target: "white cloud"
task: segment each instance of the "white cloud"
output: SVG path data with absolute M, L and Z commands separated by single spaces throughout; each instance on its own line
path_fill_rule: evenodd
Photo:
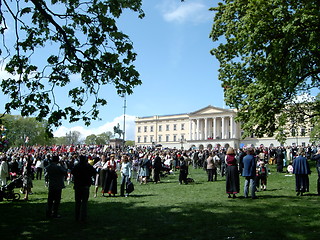
M 81 138 L 84 139 L 89 135 L 94 134 L 96 135 L 109 131 L 113 133 L 113 127 L 119 124 L 121 129 L 123 129 L 124 114 L 123 116 L 116 117 L 112 122 L 108 122 L 96 128 L 94 128 L 79 126 L 68 128 L 64 126 L 59 127 L 54 133 L 54 137 L 60 137 L 65 136 L 67 132 L 73 131 L 77 131 L 81 133 Z M 126 140 L 134 140 L 135 132 L 135 116 L 125 115 L 125 125 L 126 131 L 125 135 Z
M 158 5 L 158 7 L 161 11 L 163 15 L 163 17 L 166 21 L 171 22 L 186 23 L 184 22 L 200 23 L 206 21 L 212 17 L 209 11 L 207 6 L 200 1 L 192 2 L 182 2 L 184 3 L 169 1 L 165 1 L 160 5 Z

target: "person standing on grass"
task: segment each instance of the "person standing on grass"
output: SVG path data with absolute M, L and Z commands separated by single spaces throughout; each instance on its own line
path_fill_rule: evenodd
M 104 167 L 106 163 L 106 157 L 102 154 L 100 158 L 93 166 L 96 171 L 95 184 L 95 192 L 94 196 L 95 198 L 97 197 L 98 189 L 103 186 L 102 181 L 103 180 L 101 176 L 100 175 L 102 174 L 101 171 Z
M 43 161 L 40 157 L 39 155 L 36 159 L 35 170 L 36 168 L 36 178 L 37 180 L 41 180 L 42 176 L 43 165 Z
M 64 180 L 68 170 L 59 164 L 59 156 L 55 155 L 52 158 L 51 163 L 46 167 L 46 171 L 45 172 L 47 176 L 48 180 L 48 192 L 47 207 L 46 216 L 49 217 L 58 218 L 62 217 L 58 214 L 59 207 L 61 201 L 62 189 L 65 188 Z
M 309 192 L 309 179 L 308 174 L 310 174 L 311 173 L 309 165 L 305 156 L 305 152 L 303 148 L 298 149 L 298 157 L 294 159 L 293 164 L 293 174 L 295 174 L 295 179 L 297 196 L 301 195 L 302 197 L 305 192 Z
M 247 198 L 248 198 L 249 192 L 249 186 L 250 188 L 252 200 L 257 198 L 255 194 L 256 188 L 256 180 L 255 182 L 256 174 L 256 162 L 253 148 L 248 148 L 247 150 L 247 154 L 243 159 L 243 171 L 242 176 L 245 177 L 244 190 L 244 197 Z
M 225 161 L 227 166 L 226 169 L 226 191 L 228 195 L 228 198 L 231 198 L 231 194 L 233 194 L 233 198 L 236 198 L 236 194 L 240 192 L 240 182 L 238 169 L 236 157 L 234 156 L 236 156 L 235 152 L 233 148 L 229 147 L 226 153 Z
M 117 194 L 117 163 L 115 159 L 115 155 L 113 153 L 110 157 L 110 159 L 106 162 L 107 168 L 107 170 L 105 180 L 103 191 L 104 193 L 108 193 L 110 197 L 111 196 Z
M 1 165 L 0 163 L 0 186 L 3 186 L 7 184 L 7 180 L 9 176 L 9 166 L 7 162 L 7 157 L 5 156 L 3 156 L 1 160 L 0 158 Z
M 284 160 L 285 157 L 281 148 L 279 147 L 276 151 L 276 156 L 277 172 L 283 173 L 281 172 L 283 172 L 283 168 Z
M 75 220 L 78 221 L 85 222 L 87 219 L 87 205 L 89 197 L 89 190 L 92 183 L 93 178 L 96 174 L 96 172 L 92 165 L 91 166 L 88 162 L 88 158 L 85 156 L 81 155 L 79 161 L 79 162 L 72 170 L 72 174 L 74 178 L 75 203 Z
M 139 166 L 140 164 L 139 175 L 139 180 L 140 184 L 145 183 L 143 184 L 147 184 L 147 179 L 149 178 L 150 174 L 150 170 L 151 162 L 149 158 L 152 155 L 150 154 L 145 154 L 143 158 L 140 161 Z
M 125 192 L 127 184 L 131 179 L 131 172 L 132 166 L 127 155 L 123 155 L 121 161 L 121 170 L 120 170 L 122 178 L 121 183 L 120 191 L 121 197 L 127 197 L 128 195 L 127 193 L 125 196 Z
M 315 155 L 311 158 L 312 160 L 316 161 L 316 167 L 318 175 L 317 184 L 317 192 L 319 196 L 320 194 L 320 148 Z
M 184 184 L 188 184 L 187 178 L 188 174 L 188 161 L 186 156 L 182 155 L 181 155 L 179 159 L 179 164 L 180 166 L 179 171 L 180 169 L 179 176 L 179 184 L 183 184 L 181 183 L 184 182 Z
M 211 151 L 209 154 L 209 155 L 205 161 L 205 164 L 208 177 L 208 182 L 213 182 L 214 169 L 215 171 L 216 169 L 215 165 L 212 155 Z M 217 180 L 215 177 L 215 181 Z M 216 178 L 216 173 L 215 176 Z
M 159 157 L 159 153 L 156 153 L 156 155 L 154 159 L 153 165 L 154 173 L 154 183 L 159 183 L 160 181 L 160 173 L 162 169 L 162 160 L 160 156 Z
M 29 199 L 29 194 L 33 194 L 31 192 L 31 190 L 33 186 L 32 177 L 33 179 L 33 171 L 31 166 L 32 164 L 32 160 L 31 155 L 27 155 L 29 156 L 26 156 L 25 161 L 23 167 L 22 173 L 23 179 L 23 193 L 25 194 L 24 199 L 26 201 L 30 200 Z

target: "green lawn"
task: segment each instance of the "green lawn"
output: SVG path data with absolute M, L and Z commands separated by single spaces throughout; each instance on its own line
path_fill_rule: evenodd
M 244 178 L 240 177 L 241 183 L 241 191 L 238 199 L 228 199 L 225 190 L 225 178 L 218 177 L 218 182 L 206 182 L 206 173 L 200 169 L 194 170 L 190 168 L 190 177 L 195 178 L 195 183 L 187 185 L 178 185 L 178 172 L 174 175 L 163 178 L 160 184 L 135 185 L 135 190 L 129 198 L 114 197 L 101 197 L 93 198 L 93 186 L 91 190 L 88 221 L 85 225 L 74 221 L 74 209 L 73 190 L 71 185 L 63 190 L 63 197 L 60 212 L 63 218 L 49 220 L 45 218 L 45 214 L 47 191 L 43 181 L 34 181 L 34 193 L 28 202 L 21 201 L 15 202 L 6 201 L 0 202 L 0 240 L 13 239 L 43 239 L 68 240 L 91 239 L 171 239 L 302 239 L 319 239 L 320 227 L 320 197 L 316 195 L 316 183 L 317 175 L 314 166 L 310 178 L 310 192 L 307 196 L 297 197 L 294 190 L 295 186 L 294 176 L 285 176 L 286 174 L 276 173 L 273 165 L 268 180 L 268 190 L 256 193 L 259 198 L 255 200 L 242 198 Z

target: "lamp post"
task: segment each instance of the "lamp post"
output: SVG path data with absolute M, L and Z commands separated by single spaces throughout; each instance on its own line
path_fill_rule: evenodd
M 126 114 L 126 95 L 124 92 L 121 97 L 125 98 L 124 99 L 124 106 L 123 104 L 124 113 L 123 128 L 123 151 L 125 148 L 125 135 L 126 129 L 125 122 L 126 116 L 125 118 Z
M 180 141 L 181 145 L 181 149 L 182 151 L 184 147 L 183 146 L 184 139 L 182 137 Z

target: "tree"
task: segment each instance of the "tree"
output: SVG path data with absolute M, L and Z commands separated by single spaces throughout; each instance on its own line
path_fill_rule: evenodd
M 110 140 L 113 135 L 112 132 L 108 131 L 103 133 L 102 133 L 98 135 L 97 134 L 96 144 L 99 145 L 103 145 L 108 144 Z
M 144 15 L 141 6 L 143 0 L 130 0 L 126 1 L 118 0 L 105 1 L 101 0 L 79 1 L 53 0 L 49 1 L 39 0 L 14 1 L 0 0 L 0 32 L 3 44 L 0 49 L 1 63 L 5 65 L 5 70 L 12 76 L 1 80 L 0 88 L 10 98 L 4 107 L 7 114 L 14 110 L 19 110 L 22 116 L 36 116 L 37 121 L 47 118 L 49 126 L 60 126 L 63 119 L 68 119 L 71 123 L 82 119 L 88 126 L 93 119 L 97 119 L 99 114 L 99 107 L 107 104 L 107 100 L 100 96 L 100 88 L 105 85 L 114 85 L 118 94 L 132 94 L 134 87 L 141 84 L 138 73 L 133 65 L 137 55 L 133 50 L 133 45 L 128 36 L 119 30 L 117 26 L 117 20 L 122 14 L 124 10 L 128 9 L 138 13 L 141 19 Z M 68 96 L 71 102 L 61 101 L 55 97 L 57 91 L 63 91 L 69 87 Z M 79 76 L 81 84 L 72 84 L 72 76 Z M 89 106 L 89 111 L 84 107 Z M 10 35 L 11 30 L 15 34 Z
M 67 145 L 68 144 L 67 139 L 67 137 L 65 136 L 61 136 L 63 137 L 54 137 L 54 143 L 57 145 Z
M 135 145 L 135 141 L 131 140 L 127 140 L 126 142 L 126 146 L 134 146 Z
M 312 121 L 313 127 L 310 134 L 310 140 L 315 143 L 320 143 L 320 116 L 317 116 L 312 119 Z M 316 101 L 320 101 L 320 92 L 316 97 Z
M 113 134 L 111 133 L 113 132 L 107 131 L 109 132 L 105 132 L 98 135 L 92 134 L 87 136 L 85 140 L 85 143 L 88 145 L 94 144 L 95 145 L 104 145 L 108 143 Z
M 80 139 L 81 133 L 77 131 L 71 131 L 68 133 L 66 133 L 66 139 L 67 145 L 75 145 L 80 143 L 81 141 Z
M 237 118 L 245 132 L 244 137 L 254 134 L 258 137 L 274 135 L 283 142 L 287 135 L 286 127 L 292 117 L 300 120 L 292 122 L 309 121 L 320 115 L 320 101 L 310 101 L 310 97 L 297 101 L 297 96 L 309 96 L 311 91 L 319 91 L 320 55 L 320 5 L 318 0 L 226 0 L 210 10 L 215 11 L 213 28 L 210 36 L 213 40 L 222 42 L 210 52 L 220 61 L 219 78 L 224 89 L 225 101 L 227 105 L 238 110 Z
M 89 145 L 93 144 L 96 144 L 96 139 L 98 137 L 94 134 L 90 134 L 92 135 L 88 135 L 85 140 L 85 144 Z
M 6 139 L 8 142 L 8 147 L 17 147 L 23 145 L 52 145 L 53 141 L 51 134 L 46 131 L 47 127 L 47 121 L 38 122 L 35 118 L 24 117 L 17 115 L 5 115 L 2 120 L 3 123 L 6 129 Z

